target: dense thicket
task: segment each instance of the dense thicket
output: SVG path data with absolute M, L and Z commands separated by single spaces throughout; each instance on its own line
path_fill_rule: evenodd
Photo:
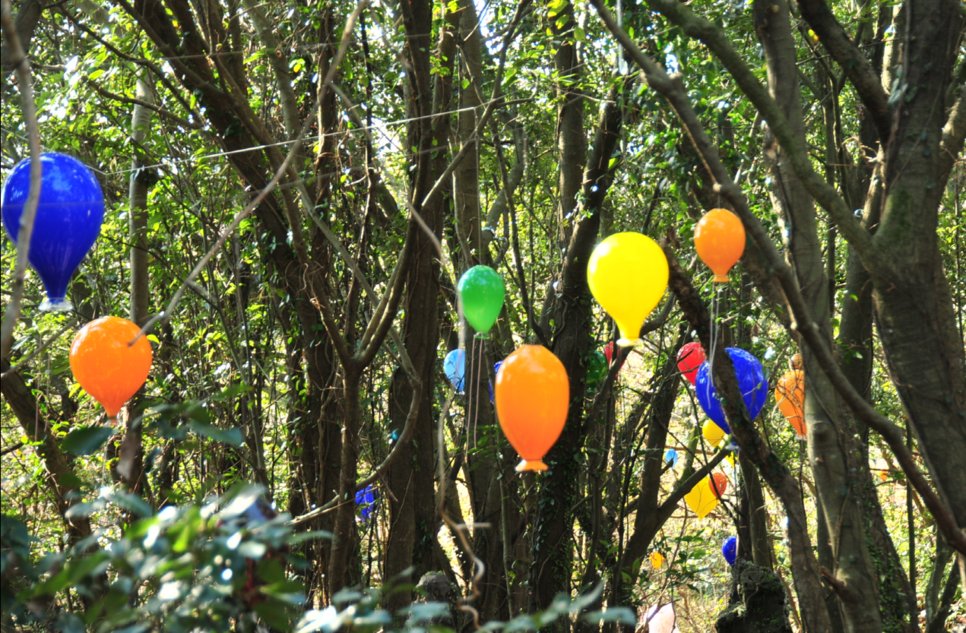
M 711 631 L 718 613 L 747 594 L 748 576 L 732 575 L 716 551 L 726 536 L 739 535 L 739 557 L 788 598 L 787 625 L 807 632 L 941 631 L 966 617 L 966 366 L 964 362 L 966 165 L 966 13 L 958 0 L 827 3 L 823 0 L 548 2 L 153 0 L 19 1 L 4 26 L 2 130 L 4 173 L 29 155 L 32 134 L 45 150 L 72 153 L 94 169 L 109 203 L 100 239 L 71 282 L 72 314 L 40 314 L 41 286 L 32 273 L 2 372 L 3 582 L 25 610 L 7 605 L 3 627 L 86 612 L 88 627 L 108 627 L 110 610 L 125 603 L 154 627 L 175 616 L 150 606 L 173 600 L 180 614 L 210 612 L 245 630 L 248 607 L 277 629 L 283 603 L 322 608 L 345 588 L 366 588 L 440 571 L 486 622 L 549 609 L 555 596 L 594 593 L 572 611 L 676 603 L 681 631 Z M 563 362 L 570 380 L 570 413 L 544 473 L 519 475 L 489 398 L 494 364 L 525 343 L 545 345 Z M 642 330 L 643 346 L 616 354 L 603 381 L 587 373 L 597 352 L 616 337 L 615 325 L 592 299 L 585 279 L 588 257 L 602 237 L 627 229 L 659 239 L 671 265 L 669 290 Z M 99 406 L 75 383 L 66 361 L 72 333 L 107 313 L 150 324 L 155 366 L 112 437 L 78 447 L 72 431 L 105 424 Z M 723 350 L 741 346 L 762 360 L 772 390 L 796 352 L 804 358 L 808 436 L 799 442 L 772 402 L 750 420 Z M 245 543 L 248 578 L 261 574 L 262 589 L 208 572 L 223 563 L 226 528 L 206 524 L 205 503 L 251 482 L 283 517 Z M 678 349 L 694 339 L 708 349 L 738 452 L 733 464 L 701 437 L 702 413 L 675 363 Z M 716 284 L 694 253 L 693 228 L 705 211 L 720 206 L 739 215 L 748 233 L 746 252 L 727 284 Z M 489 339 L 479 339 L 459 313 L 455 280 L 477 263 L 492 266 L 506 280 L 507 302 Z M 682 498 L 711 471 L 728 473 L 731 484 L 718 511 L 698 522 Z M 466 350 L 466 388 L 457 394 L 442 372 L 442 357 L 456 347 Z M 130 562 L 129 549 L 170 557 L 180 585 Z M 390 613 L 413 603 L 414 588 L 404 582 L 381 598 Z M 10 305 L 16 247 L 3 238 L 4 306 Z M 31 130 L 21 100 L 28 67 L 40 122 Z M 591 624 L 573 614 L 554 627 L 629 627 L 629 623 Z M 377 500 L 362 516 L 355 494 L 369 488 Z M 674 469 L 662 457 L 669 447 L 682 456 Z M 464 613 L 453 625 L 472 631 L 475 621 Z M 65 556 L 30 567 L 52 550 Z M 262 590 L 270 606 L 248 599 Z

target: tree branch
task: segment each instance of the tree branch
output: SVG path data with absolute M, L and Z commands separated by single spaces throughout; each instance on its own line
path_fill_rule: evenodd
M 8 63 L 16 69 L 21 96 L 24 119 L 27 130 L 30 150 L 30 183 L 27 198 L 21 212 L 17 237 L 17 252 L 11 296 L 0 327 L 0 359 L 5 358 L 11 349 L 14 327 L 19 317 L 29 251 L 42 182 L 42 166 L 40 160 L 41 151 L 37 118 L 29 62 L 20 44 L 19 37 L 11 12 L 10 0 L 2 0 L 0 11 L 0 20 L 9 58 Z
M 741 90 L 761 113 L 785 154 L 791 167 L 817 202 L 823 207 L 870 271 L 885 272 L 889 268 L 873 246 L 871 235 L 863 228 L 834 187 L 813 169 L 805 147 L 801 145 L 779 106 L 745 63 L 722 30 L 692 12 L 686 5 L 675 0 L 646 0 L 650 7 L 684 30 L 686 34 L 703 42 L 727 69 Z M 640 59 L 643 55 L 626 33 L 621 37 L 611 29 L 631 56 L 643 69 L 649 85 L 666 96 L 673 91 L 671 83 L 681 83 L 679 74 L 670 77 L 650 59 Z M 668 97 L 677 111 L 680 103 L 676 104 Z
M 878 134 L 880 142 L 884 145 L 889 139 L 891 127 L 892 113 L 888 103 L 888 96 L 882 86 L 881 80 L 866 57 L 837 21 L 824 0 L 796 0 L 802 15 L 824 46 L 842 69 L 856 90 L 860 98 L 870 113 Z

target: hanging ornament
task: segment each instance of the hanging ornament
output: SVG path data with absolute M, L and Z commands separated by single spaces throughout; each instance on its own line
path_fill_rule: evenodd
M 701 365 L 706 359 L 705 353 L 700 343 L 696 342 L 686 343 L 679 351 L 677 367 L 691 384 L 695 384 L 697 373 Z
M 147 338 L 143 336 L 130 346 L 140 330 L 137 325 L 126 319 L 110 316 L 106 316 L 90 322 L 79 331 L 72 344 L 69 355 L 70 366 L 77 382 L 96 400 L 103 406 L 109 419 L 116 419 L 118 413 L 127 400 L 131 398 L 145 382 L 152 364 L 152 350 Z
M 457 290 L 461 301 L 463 313 L 467 321 L 477 332 L 477 338 L 487 338 L 487 334 L 496 322 L 504 303 L 505 295 L 505 287 L 502 279 L 491 267 L 478 265 L 469 269 L 463 274 L 458 283 Z
M 462 393 L 464 388 L 465 368 L 465 351 L 458 349 L 454 349 L 447 354 L 444 360 L 444 371 L 448 379 L 458 393 Z
M 526 345 L 517 349 L 504 360 L 497 375 L 495 388 L 496 408 L 500 425 L 508 440 L 523 460 L 516 468 L 518 472 L 526 470 L 546 470 L 547 466 L 542 459 L 559 437 L 566 421 L 569 404 L 569 384 L 566 370 L 558 358 L 543 346 Z
M 37 272 L 48 296 L 39 309 L 54 311 L 69 311 L 74 307 L 66 298 L 67 287 L 75 270 L 94 244 L 99 234 L 104 214 L 104 200 L 100 185 L 90 168 L 74 157 L 58 153 L 41 154 L 42 174 L 40 194 L 27 258 Z M 2 222 L 13 242 L 17 241 L 21 217 L 30 187 L 30 160 L 26 159 L 17 164 L 4 184 L 2 194 Z
M 884 470 L 883 470 L 878 473 L 880 480 L 882 483 L 886 483 L 888 479 L 888 472 Z
M 709 481 L 709 477 L 705 477 L 696 484 L 684 497 L 686 503 L 695 513 L 699 519 L 703 519 L 708 514 L 716 508 L 719 502 L 710 489 Z
M 603 352 L 597 351 L 593 351 L 589 357 L 587 365 L 586 383 L 588 388 L 592 390 L 597 388 L 603 381 L 606 377 L 609 363 Z
M 617 344 L 624 347 L 640 345 L 639 332 L 646 318 L 658 304 L 666 289 L 669 273 L 667 260 L 661 248 L 650 238 L 639 233 L 627 232 L 612 235 L 602 241 L 594 250 L 588 263 L 587 271 L 589 287 L 593 295 L 607 313 L 616 321 L 621 334 Z
M 714 496 L 719 500 L 725 493 L 728 486 L 727 476 L 722 473 L 715 473 L 709 477 L 709 488 Z
M 761 364 L 752 354 L 739 348 L 727 348 L 726 351 L 731 359 L 741 394 L 751 419 L 755 419 L 765 404 L 768 392 L 768 385 L 764 377 Z M 731 433 L 711 378 L 709 363 L 704 362 L 698 372 L 695 385 L 699 403 L 706 414 L 728 434 Z
M 793 370 L 786 373 L 779 378 L 774 393 L 775 400 L 781 412 L 795 430 L 798 439 L 806 439 L 807 427 L 804 415 L 804 372 L 800 370 Z
M 671 469 L 675 467 L 678 461 L 678 453 L 673 449 L 667 449 L 664 455 L 664 462 L 670 465 Z
M 489 395 L 491 403 L 494 403 L 494 398 L 493 383 L 488 382 Z M 494 376 L 498 374 L 503 361 L 497 361 L 494 365 Z
M 655 606 L 650 608 L 646 613 L 641 623 L 647 625 L 649 633 L 676 633 L 677 629 L 676 624 L 676 615 L 674 609 L 673 604 L 669 603 L 659 607 Z
M 728 434 L 712 420 L 706 420 L 702 427 L 702 435 L 711 447 L 717 447 L 726 436 Z
M 710 267 L 715 274 L 714 282 L 728 282 L 728 272 L 741 257 L 744 251 L 746 240 L 744 227 L 736 215 L 726 209 L 713 209 L 702 217 L 695 227 L 694 240 L 697 253 L 704 263 Z
M 376 510 L 376 506 L 379 495 L 379 491 L 375 486 L 370 484 L 364 488 L 357 491 L 355 495 L 355 502 L 358 508 L 361 519 L 363 525 L 367 524 L 370 518 Z
M 737 537 L 732 536 L 727 538 L 722 545 L 721 551 L 723 556 L 729 565 L 733 567 L 736 561 L 737 551 Z
M 664 562 L 664 556 L 659 552 L 655 551 L 650 554 L 650 562 L 653 569 L 660 569 Z

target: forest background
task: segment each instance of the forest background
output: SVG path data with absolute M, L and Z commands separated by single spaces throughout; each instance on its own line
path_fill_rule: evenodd
M 412 586 L 368 597 L 340 592 L 441 571 L 487 622 L 545 610 L 567 612 L 556 628 L 631 627 L 619 610 L 605 625 L 589 624 L 575 613 L 676 602 L 680 631 L 708 631 L 728 603 L 732 575 L 717 551 L 725 536 L 740 536 L 739 557 L 775 573 L 789 599 L 785 625 L 806 631 L 943 631 L 966 619 L 966 381 L 964 377 L 966 56 L 962 1 L 695 0 L 492 2 L 237 0 L 4 1 L 2 156 L 4 173 L 37 150 L 69 152 L 94 168 L 109 205 L 100 239 L 71 283 L 72 314 L 39 314 L 42 287 L 28 272 L 20 307 L 12 242 L 2 241 L 4 323 L 13 326 L 2 360 L 3 583 L 4 625 L 80 627 L 239 626 L 250 609 L 277 628 L 331 604 L 379 599 L 390 613 L 412 603 Z M 571 384 L 571 404 L 565 429 L 541 475 L 513 473 L 517 457 L 500 432 L 487 392 L 493 365 L 523 343 L 544 344 L 564 363 Z M 617 354 L 602 381 L 588 378 L 588 366 L 617 332 L 588 292 L 585 265 L 596 242 L 628 229 L 659 239 L 672 266 L 669 292 L 643 328 L 644 346 Z M 734 467 L 701 436 L 702 413 L 676 366 L 676 353 L 691 339 L 722 360 L 725 346 L 743 347 L 762 360 L 772 389 L 796 352 L 805 361 L 807 440 L 798 441 L 771 400 L 755 421 L 748 419 L 727 361 L 713 364 L 739 453 Z M 124 428 L 107 432 L 98 405 L 74 382 L 66 359 L 73 331 L 107 313 L 149 324 L 155 361 L 148 383 L 121 416 Z M 728 284 L 716 284 L 694 254 L 693 224 L 715 206 L 741 217 L 749 242 Z M 475 264 L 491 265 L 506 280 L 508 302 L 484 344 L 459 317 L 454 280 Z M 212 495 L 247 496 L 250 482 L 282 516 L 263 531 L 246 529 L 242 551 L 210 517 Z M 699 522 L 681 498 L 710 472 L 726 472 L 731 483 L 719 509 Z M 440 360 L 458 346 L 467 350 L 465 393 L 454 393 Z M 353 499 L 371 485 L 379 498 L 364 519 Z M 166 562 L 158 568 L 136 563 L 152 552 Z M 668 447 L 682 456 L 674 469 L 663 462 Z

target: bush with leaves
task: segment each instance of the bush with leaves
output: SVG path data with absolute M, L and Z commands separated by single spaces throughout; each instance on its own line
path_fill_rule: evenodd
M 122 491 L 103 489 L 96 499 L 74 506 L 74 512 L 90 514 L 115 508 L 133 519 L 118 539 L 108 539 L 101 530 L 61 552 L 48 552 L 35 557 L 30 550 L 34 540 L 21 520 L 3 513 L 2 524 L 2 625 L 76 632 L 85 631 L 137 633 L 143 631 L 261 631 L 332 632 L 349 625 L 357 633 L 366 633 L 392 625 L 392 615 L 379 607 L 385 590 L 343 591 L 333 597 L 333 604 L 323 609 L 305 609 L 305 587 L 286 573 L 286 569 L 304 568 L 308 563 L 288 549 L 306 539 L 328 538 L 327 532 L 294 533 L 287 514 L 276 515 L 262 499 L 260 487 L 243 485 L 203 504 L 167 507 L 156 513 L 138 496 Z M 563 616 L 580 614 L 600 596 L 600 589 L 572 601 L 561 595 L 548 610 L 535 615 L 522 615 L 509 622 L 487 622 L 485 630 L 517 631 L 538 629 Z M 416 604 L 399 614 L 404 629 L 415 633 L 450 631 L 432 623 L 449 610 L 444 603 Z M 593 621 L 614 620 L 634 624 L 634 613 L 628 609 L 612 609 L 583 616 Z

